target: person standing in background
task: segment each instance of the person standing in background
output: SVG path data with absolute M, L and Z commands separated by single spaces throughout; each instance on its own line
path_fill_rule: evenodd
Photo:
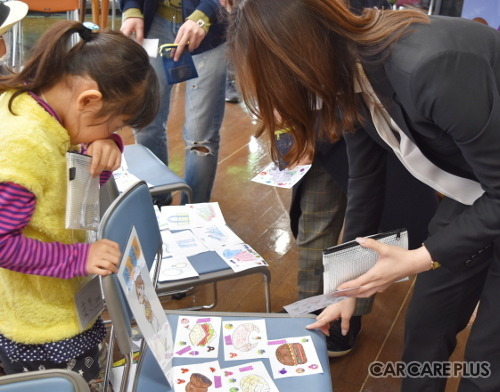
M 225 41 L 226 19 L 225 10 L 216 0 L 119 0 L 124 20 L 121 27 L 121 32 L 129 37 L 135 34 L 135 39 L 140 43 L 146 38 L 159 39 L 159 45 L 170 43 L 178 44 L 174 57 L 176 62 L 184 50 L 189 50 L 193 55 L 193 60 L 198 73 L 198 77 L 187 81 L 185 95 L 185 120 L 183 128 L 183 137 L 186 145 L 185 164 L 185 180 L 193 191 L 192 203 L 209 202 L 216 174 L 220 137 L 220 129 L 224 115 L 226 70 L 226 48 Z M 159 112 L 153 121 L 143 129 L 133 129 L 136 142 L 147 147 L 163 162 L 168 165 L 168 152 L 166 126 L 169 114 L 172 85 L 167 84 L 161 57 L 149 58 L 160 80 L 161 96 L 161 104 Z M 154 200 L 159 206 L 170 204 L 171 196 Z M 184 194 L 181 203 L 187 202 Z
M 4 74 L 9 72 L 9 69 L 5 63 L 5 57 L 7 54 L 7 45 L 4 36 L 14 25 L 25 17 L 29 9 L 27 4 L 20 1 L 10 1 L 6 2 L 0 2 L 0 74 Z

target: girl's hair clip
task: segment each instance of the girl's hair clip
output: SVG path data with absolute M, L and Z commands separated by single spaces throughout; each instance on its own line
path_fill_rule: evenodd
M 82 29 L 78 32 L 81 38 L 86 42 L 88 42 L 92 40 L 92 34 L 97 33 L 98 33 L 100 29 L 99 26 L 91 22 L 86 21 L 82 24 L 84 28 Z

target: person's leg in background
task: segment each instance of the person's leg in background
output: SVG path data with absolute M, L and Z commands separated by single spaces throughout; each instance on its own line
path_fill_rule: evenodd
M 337 245 L 343 225 L 347 200 L 346 195 L 340 186 L 336 183 L 316 159 L 312 164 L 311 168 L 302 180 L 296 196 L 300 199 L 300 214 L 296 239 L 299 257 L 298 264 L 298 300 L 324 293 L 323 292 L 323 250 L 329 247 Z M 346 336 L 341 335 L 340 323 L 336 322 L 331 323 L 330 334 L 327 338 L 327 348 L 329 357 L 337 357 L 345 355 L 351 351 L 357 336 L 361 328 L 361 316 L 352 316 L 350 330 Z
M 186 117 L 183 129 L 183 135 L 186 146 L 185 181 L 193 190 L 193 203 L 209 202 L 216 174 L 220 137 L 220 129 L 224 115 L 225 100 L 226 60 L 226 45 L 224 44 L 193 57 L 199 77 L 186 81 L 186 92 L 185 109 Z M 186 203 L 186 198 L 184 194 L 181 202 Z
M 328 247 L 337 245 L 343 225 L 346 205 L 346 196 L 340 187 L 336 184 L 318 161 L 313 161 L 311 168 L 302 180 L 296 194 L 299 199 L 301 213 L 299 219 L 296 240 L 299 258 L 298 271 L 298 296 L 299 300 L 323 293 L 323 274 L 322 251 Z
M 141 129 L 134 130 L 134 136 L 137 143 L 145 146 L 151 150 L 160 160 L 168 166 L 168 150 L 166 126 L 170 108 L 170 98 L 172 86 L 167 84 L 166 75 L 164 70 L 161 56 L 154 58 L 150 57 L 150 61 L 157 75 L 160 84 L 161 98 L 159 110 L 153 121 L 147 126 Z M 176 30 L 176 25 L 159 15 L 155 15 L 149 34 L 150 38 L 159 38 L 159 45 L 174 42 Z M 155 204 L 160 206 L 170 204 L 171 195 L 160 197 L 155 197 Z
M 242 100 L 236 84 L 234 68 L 231 62 L 228 59 L 227 70 L 226 84 L 225 97 L 225 101 L 229 103 L 238 103 Z

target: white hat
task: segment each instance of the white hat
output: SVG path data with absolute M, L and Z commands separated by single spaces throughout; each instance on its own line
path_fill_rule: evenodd
M 2 35 L 8 31 L 14 24 L 18 22 L 25 17 L 27 13 L 29 8 L 27 4 L 20 1 L 9 1 L 5 2 L 0 2 L 0 35 Z

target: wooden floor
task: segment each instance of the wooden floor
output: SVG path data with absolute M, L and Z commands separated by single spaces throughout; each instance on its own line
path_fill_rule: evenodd
M 226 112 L 221 132 L 221 144 L 217 174 L 211 201 L 218 202 L 229 226 L 247 243 L 266 259 L 272 272 L 271 289 L 272 312 L 279 312 L 284 305 L 296 301 L 297 251 L 289 227 L 288 208 L 292 191 L 267 186 L 249 181 L 270 161 L 264 141 L 254 138 L 256 123 L 241 104 L 226 104 Z M 398 361 L 401 355 L 404 317 L 407 304 L 412 291 L 413 279 L 409 281 L 396 284 L 378 296 L 371 314 L 363 318 L 363 328 L 354 350 L 346 357 L 329 360 L 334 392 L 390 392 L 399 390 L 399 380 L 391 378 L 374 378 L 368 376 L 368 365 L 374 361 Z M 261 312 L 265 310 L 261 278 L 256 275 L 219 283 L 219 301 L 214 311 Z M 171 114 L 168 125 L 170 167 L 182 176 L 183 172 L 184 148 L 181 132 L 183 121 L 183 87 L 174 87 Z M 195 289 L 192 294 L 180 301 L 168 299 L 164 301 L 165 308 L 174 309 L 211 301 L 211 291 L 203 285 Z M 460 335 L 458 348 L 452 359 L 460 361 L 467 330 Z M 446 392 L 457 391 L 457 380 L 449 380 Z M 127 143 L 133 143 L 133 137 L 127 131 L 124 135 Z

